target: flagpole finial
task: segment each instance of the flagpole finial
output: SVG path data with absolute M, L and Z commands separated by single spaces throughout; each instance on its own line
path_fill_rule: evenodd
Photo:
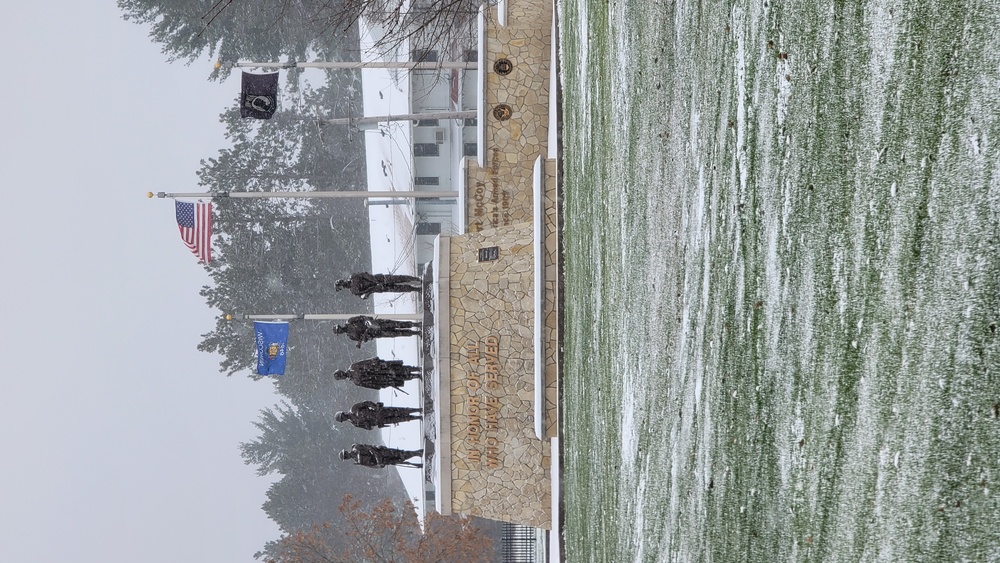
M 225 318 L 227 321 L 231 321 L 233 318 L 234 317 L 230 314 L 226 314 L 225 317 Z
M 152 198 L 154 197 L 154 193 L 152 192 L 147 192 L 147 198 Z

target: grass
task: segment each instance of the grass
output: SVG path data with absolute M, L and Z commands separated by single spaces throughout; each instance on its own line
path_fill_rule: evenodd
M 564 112 L 566 300 L 564 466 L 567 559 L 571 561 L 873 561 L 1000 560 L 1000 508 L 995 491 L 1000 474 L 1000 335 L 999 187 L 996 180 L 1000 115 L 1000 5 L 996 2 L 579 2 L 560 3 Z

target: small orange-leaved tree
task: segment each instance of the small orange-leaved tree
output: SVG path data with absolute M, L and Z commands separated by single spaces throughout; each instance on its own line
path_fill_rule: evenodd
M 471 519 L 459 516 L 444 516 L 434 512 L 428 513 L 421 531 L 412 502 L 407 501 L 398 509 L 390 499 L 385 499 L 366 510 L 359 501 L 347 495 L 339 508 L 345 520 L 338 527 L 328 523 L 315 525 L 310 529 L 288 534 L 277 541 L 276 556 L 268 559 L 268 563 L 449 563 L 459 561 L 473 563 L 488 563 L 494 559 L 492 540 L 473 524 Z

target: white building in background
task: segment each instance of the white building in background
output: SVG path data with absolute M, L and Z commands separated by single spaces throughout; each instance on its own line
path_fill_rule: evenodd
M 364 131 L 368 172 L 368 189 L 391 191 L 462 191 L 463 158 L 477 155 L 477 119 L 472 117 L 461 119 L 425 119 L 385 122 Z M 414 70 L 386 69 L 363 69 L 362 73 L 364 116 L 474 111 L 477 107 L 479 71 L 451 69 Z M 457 199 L 423 200 L 415 201 L 390 201 L 395 205 L 411 208 L 417 263 L 424 263 L 432 258 L 434 235 L 462 232 Z M 381 30 L 361 24 L 362 60 L 434 62 L 478 62 L 477 46 L 414 46 L 405 41 L 397 50 L 376 56 Z

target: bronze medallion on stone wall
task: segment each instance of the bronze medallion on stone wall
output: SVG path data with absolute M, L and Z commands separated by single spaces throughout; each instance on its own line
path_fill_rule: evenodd
M 509 59 L 505 58 L 501 58 L 496 60 L 493 66 L 495 72 L 500 75 L 505 76 L 511 72 L 513 68 L 513 63 Z
M 492 112 L 494 117 L 498 120 L 503 121 L 510 119 L 512 115 L 512 109 L 509 105 L 505 104 L 499 104 L 493 108 Z

